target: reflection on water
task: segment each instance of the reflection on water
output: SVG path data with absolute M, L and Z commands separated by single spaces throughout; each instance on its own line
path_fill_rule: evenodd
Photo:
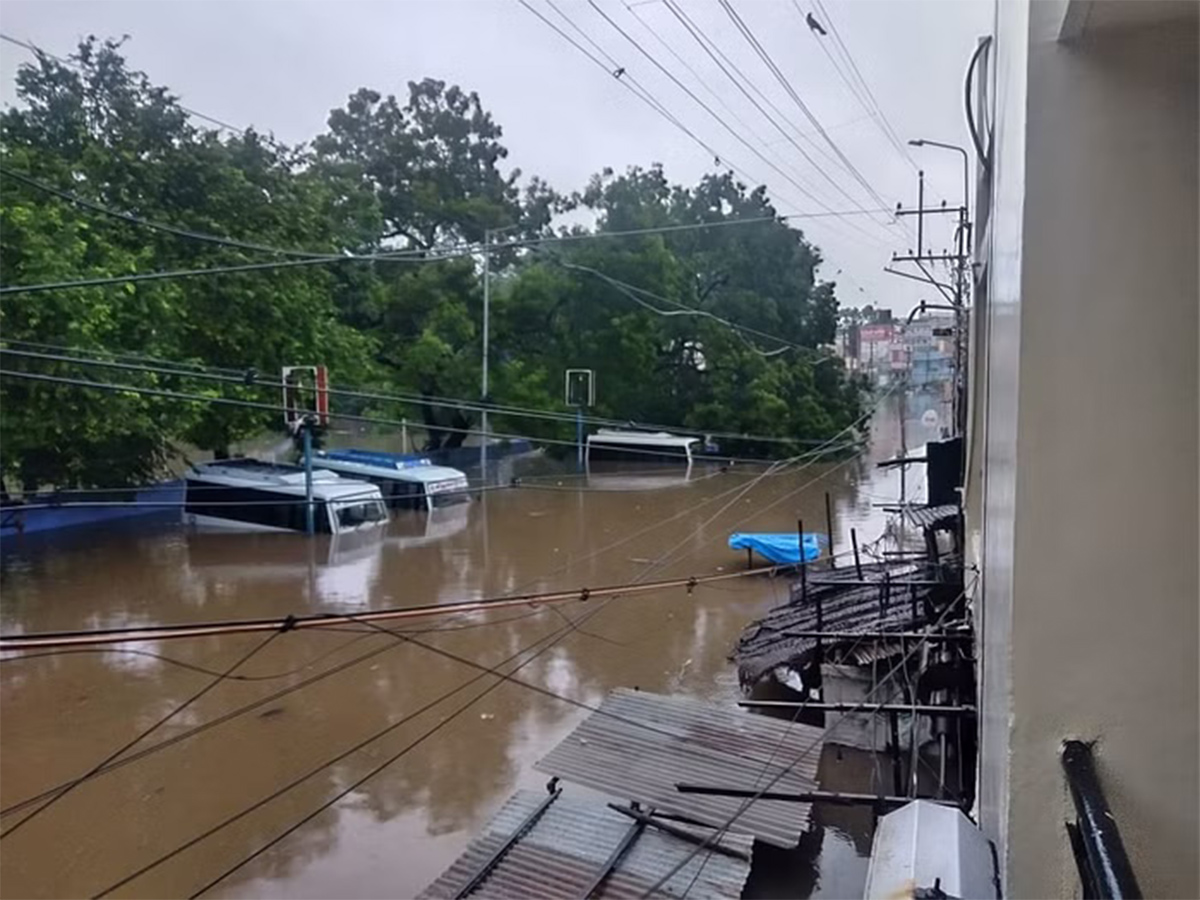
M 547 461 L 505 461 L 526 486 L 484 493 L 471 503 L 393 521 L 385 533 L 355 543 L 281 535 L 190 534 L 181 529 L 103 531 L 52 542 L 8 543 L 0 571 L 4 633 L 334 612 L 454 601 L 541 588 L 578 587 L 737 569 L 745 560 L 724 545 L 731 530 L 790 531 L 801 517 L 810 530 L 824 525 L 824 491 L 832 494 L 836 545 L 846 548 L 851 526 L 869 540 L 883 527 L 875 503 L 896 500 L 897 474 L 862 460 L 798 467 L 753 483 L 754 469 L 673 471 L 610 470 L 546 479 Z M 225 681 L 133 749 L 142 749 L 340 665 L 354 664 L 82 785 L 0 845 L 5 893 L 15 896 L 90 895 L 312 769 L 319 774 L 122 889 L 138 896 L 188 895 L 482 693 L 493 681 L 487 676 L 331 767 L 320 764 L 477 676 L 475 669 L 378 633 L 303 631 L 280 636 Z M 581 720 L 581 709 L 504 683 L 371 781 L 220 884 L 215 894 L 294 897 L 411 896 L 440 873 L 513 790 L 545 781 L 529 767 Z M 92 652 L 2 663 L 0 701 L 3 707 L 0 802 L 7 807 L 85 771 L 211 681 L 210 676 L 167 660 L 222 671 L 263 638 L 233 635 L 127 647 L 168 657 Z M 785 580 L 758 577 L 616 600 L 521 671 L 522 678 L 593 705 L 617 685 L 733 701 L 737 677 L 725 656 L 744 623 L 786 597 Z M 490 667 L 564 626 L 562 617 L 544 609 L 518 608 L 407 624 L 430 631 L 420 639 Z M 823 852 L 855 832 L 857 825 L 823 822 Z M 892 454 L 895 442 L 883 433 L 872 451 L 876 459 Z M 865 850 L 850 838 L 843 855 L 859 860 Z M 649 564 L 673 550 L 665 566 Z

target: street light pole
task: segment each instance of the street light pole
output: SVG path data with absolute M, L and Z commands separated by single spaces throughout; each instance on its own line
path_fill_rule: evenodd
M 963 158 L 963 178 L 964 196 L 963 205 L 965 209 L 969 206 L 969 155 L 965 149 L 956 145 L 937 141 L 921 139 L 908 140 L 909 146 L 920 147 L 929 146 L 959 152 Z

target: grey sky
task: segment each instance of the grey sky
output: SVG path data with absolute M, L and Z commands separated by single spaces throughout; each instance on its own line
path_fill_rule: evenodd
M 671 180 L 689 184 L 716 168 L 713 157 L 513 0 L 407 0 L 403 2 L 202 2 L 191 0 L 168 2 L 8 2 L 0 10 L 0 29 L 63 56 L 82 35 L 132 36 L 125 49 L 130 62 L 173 90 L 190 107 L 238 126 L 253 125 L 290 143 L 309 140 L 323 129 L 328 112 L 361 85 L 404 96 L 407 81 L 431 76 L 477 91 L 504 131 L 510 165 L 544 178 L 561 191 L 579 188 L 599 169 L 662 161 Z M 774 171 L 676 86 L 583 0 L 552 0 L 722 159 L 766 183 L 779 210 L 789 213 L 876 207 L 819 136 L 799 143 L 830 177 L 823 176 L 736 90 L 660 0 L 596 0 L 609 16 L 751 144 L 823 202 L 824 208 Z M 823 6 L 901 140 L 922 137 L 968 146 L 963 114 L 963 77 L 977 38 L 991 29 L 990 0 L 823 0 Z M 848 90 L 817 42 L 834 51 L 833 36 L 819 37 L 806 26 L 802 13 L 819 12 L 811 0 L 732 0 L 733 5 L 839 148 L 889 204 L 915 202 L 916 174 Z M 903 252 L 913 243 L 900 229 L 859 214 L 849 223 L 829 218 L 795 222 L 820 247 L 827 261 L 821 276 L 840 282 L 839 295 L 846 306 L 868 301 L 904 310 L 936 292 L 881 272 L 892 250 Z M 813 129 L 715 0 L 678 0 L 681 7 L 804 135 Z M 950 151 L 908 148 L 928 176 L 927 198 L 958 203 L 962 189 L 962 157 Z M 14 71 L 30 54 L 7 43 L 0 45 L 0 99 L 14 102 Z M 579 37 L 544 0 L 527 1 L 573 36 Z M 677 52 L 703 78 L 703 86 L 659 41 Z M 935 234 L 938 250 L 951 241 L 944 229 Z

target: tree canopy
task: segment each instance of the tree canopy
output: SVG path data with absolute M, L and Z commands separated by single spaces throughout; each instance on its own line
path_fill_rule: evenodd
M 727 175 L 708 176 L 691 188 L 672 183 L 659 165 L 598 173 L 581 190 L 566 193 L 506 165 L 503 132 L 476 93 L 432 79 L 410 82 L 405 99 L 362 88 L 329 115 L 327 130 L 306 145 L 289 148 L 254 130 L 231 134 L 200 126 L 167 90 L 126 65 L 119 42 L 87 38 L 66 63 L 42 56 L 17 71 L 18 104 L 0 115 L 0 282 L 15 286 L 329 256 L 338 262 L 5 295 L 0 305 L 0 335 L 8 348 L 45 344 L 112 357 L 130 354 L 180 365 L 118 371 L 6 354 L 5 367 L 75 379 L 275 403 L 279 394 L 263 385 L 201 381 L 181 370 L 184 363 L 277 376 L 281 365 L 325 364 L 336 386 L 427 397 L 407 405 L 338 398 L 333 412 L 372 410 L 421 417 L 433 445 L 461 443 L 478 415 L 444 398 L 479 399 L 482 316 L 481 243 L 499 244 L 492 254 L 490 401 L 564 412 L 563 371 L 570 366 L 596 370 L 598 415 L 803 441 L 830 437 L 859 415 L 858 390 L 821 347 L 831 342 L 839 311 L 833 284 L 818 280 L 819 250 L 777 215 L 762 187 L 750 188 Z M 4 377 L 0 380 L 1 472 L 24 486 L 105 486 L 140 482 L 160 474 L 182 446 L 224 454 L 234 442 L 279 426 L 279 416 L 262 410 Z M 493 428 L 544 437 L 570 437 L 570 427 L 553 421 L 498 416 Z

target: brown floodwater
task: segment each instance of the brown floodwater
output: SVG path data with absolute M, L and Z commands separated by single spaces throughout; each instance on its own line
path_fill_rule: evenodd
M 406 750 L 395 762 L 212 887 L 211 896 L 298 897 L 412 897 L 437 876 L 514 790 L 546 782 L 531 766 L 587 715 L 575 705 L 494 678 L 422 647 L 374 631 L 312 630 L 280 634 L 182 712 L 126 752 L 129 756 L 340 665 L 332 674 L 80 784 L 0 843 L 3 895 L 11 897 L 93 896 L 259 802 L 259 806 L 119 887 L 115 896 L 190 896 L 394 755 Z M 895 452 L 895 425 L 880 415 L 869 458 L 794 467 L 755 481 L 760 469 L 625 465 L 576 476 L 539 457 L 504 461 L 494 478 L 524 477 L 523 487 L 485 492 L 466 504 L 428 514 L 398 513 L 383 535 L 343 542 L 286 535 L 199 534 L 176 525 L 108 529 L 45 540 L 7 541 L 0 570 L 0 618 L 4 634 L 327 612 L 360 612 L 383 607 L 450 602 L 544 588 L 584 587 L 739 569 L 746 559 L 724 545 L 732 530 L 824 530 L 826 490 L 832 496 L 836 548 L 845 550 L 851 526 L 869 541 L 885 527 L 876 504 L 897 498 L 897 472 L 877 469 L 873 461 Z M 728 652 L 745 624 L 787 596 L 784 578 L 754 577 L 597 602 L 419 620 L 403 627 L 430 629 L 419 640 L 490 667 L 529 647 L 518 677 L 593 706 L 618 685 L 732 702 L 740 693 Z M 264 641 L 261 635 L 226 635 L 4 662 L 0 667 L 0 806 L 7 809 L 89 770 L 213 681 L 204 670 L 223 671 Z M 822 828 L 815 896 L 860 895 L 870 833 L 835 818 Z M 345 752 L 405 716 L 408 720 L 353 754 Z M 35 809 L 36 804 L 3 816 L 6 830 Z M 266 803 L 262 799 L 311 771 L 316 774 Z M 566 632 L 567 618 L 583 614 L 586 624 Z

